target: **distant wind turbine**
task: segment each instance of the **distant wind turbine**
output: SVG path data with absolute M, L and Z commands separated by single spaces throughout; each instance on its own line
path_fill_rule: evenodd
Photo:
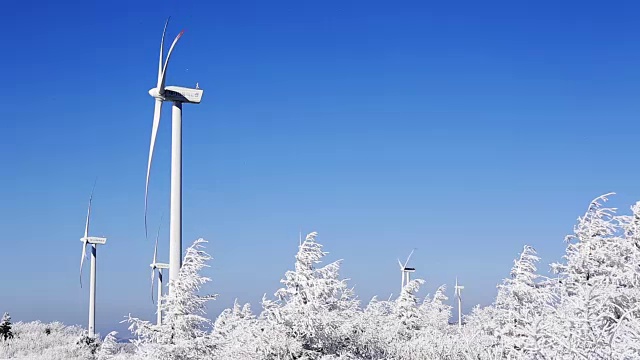
M 464 286 L 462 286 L 458 285 L 458 280 L 456 276 L 456 280 L 454 290 L 456 297 L 457 295 L 458 303 L 458 324 L 460 329 L 462 325 L 461 317 L 462 315 L 461 302 L 461 292 L 464 288 Z
M 94 183 L 89 200 L 84 236 L 80 239 L 83 243 L 82 254 L 80 266 L 80 285 L 82 288 L 82 272 L 84 260 L 86 256 L 86 248 L 87 244 L 92 244 L 91 253 L 90 291 L 89 308 L 89 317 L 88 326 L 89 336 L 95 336 L 95 308 L 96 286 L 96 268 L 97 246 L 98 244 L 105 245 L 107 239 L 103 237 L 95 237 L 89 236 L 89 227 L 91 210 L 93 193 L 95 188 L 95 181 Z
M 406 285 L 410 282 L 410 273 L 415 272 L 416 268 L 407 267 L 407 265 L 415 249 L 413 249 L 407 258 L 404 264 L 403 265 L 399 259 L 398 260 L 402 276 L 402 278 L 400 294 L 402 294 L 402 291 Z
M 163 282 L 163 278 L 162 269 L 169 269 L 169 264 L 157 262 L 157 256 L 158 242 L 160 231 L 160 225 L 158 231 L 155 242 L 153 260 L 150 266 L 152 270 L 151 275 L 151 292 L 152 302 L 154 302 L 153 294 L 154 290 L 155 273 L 158 272 L 158 285 L 157 296 L 158 300 L 157 305 L 157 325 L 161 325 L 162 323 L 161 301 L 162 295 Z
M 177 42 L 183 34 L 184 30 L 177 35 L 170 47 L 163 66 L 164 40 L 169 18 L 165 24 L 161 41 L 157 85 L 148 92 L 155 100 L 155 105 L 147 170 L 145 192 L 145 236 L 147 236 L 147 212 L 149 181 L 152 159 L 160 120 L 162 104 L 165 101 L 173 102 L 172 113 L 172 138 L 171 171 L 170 238 L 169 275 L 171 279 L 177 279 L 182 259 L 182 135 L 182 103 L 200 104 L 204 90 L 173 86 L 165 86 L 168 65 L 171 54 Z

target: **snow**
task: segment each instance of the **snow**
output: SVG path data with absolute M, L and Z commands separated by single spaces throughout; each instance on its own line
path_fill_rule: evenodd
M 524 245 L 507 277 L 498 285 L 495 300 L 490 306 L 476 307 L 465 317 L 463 327 L 451 326 L 451 306 L 447 305 L 447 288 L 443 284 L 434 295 L 421 299 L 416 295 L 424 280 L 415 278 L 406 285 L 398 298 L 381 301 L 375 297 L 365 304 L 361 303 L 346 280 L 340 277 L 340 261 L 322 265 L 325 253 L 316 233 L 310 233 L 299 246 L 292 269 L 284 274 L 280 287 L 272 297 L 264 295 L 259 312 L 254 314 L 250 305 L 235 302 L 232 308 L 224 310 L 213 323 L 206 315 L 206 303 L 215 300 L 216 295 L 199 295 L 200 287 L 211 280 L 199 274 L 212 258 L 204 249 L 205 240 L 199 238 L 186 252 L 180 275 L 172 284 L 178 290 L 161 299 L 161 307 L 166 315 L 161 326 L 131 316 L 127 317 L 133 337 L 130 344 L 119 344 L 112 332 L 103 340 L 88 337 L 85 329 L 56 323 L 11 323 L 7 314 L 0 329 L 10 329 L 14 336 L 0 341 L 0 359 L 310 359 L 640 359 L 640 202 L 634 204 L 629 215 L 618 215 L 615 209 L 605 207 L 608 194 L 593 200 L 566 240 L 566 252 L 562 262 L 551 264 L 556 276 L 548 277 L 538 274 L 540 259 L 532 246 Z

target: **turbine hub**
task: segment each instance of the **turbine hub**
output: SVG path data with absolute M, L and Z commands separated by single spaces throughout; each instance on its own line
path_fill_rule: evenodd
M 159 99 L 164 100 L 164 96 L 160 95 L 158 88 L 153 88 L 148 91 L 148 93 L 153 97 Z

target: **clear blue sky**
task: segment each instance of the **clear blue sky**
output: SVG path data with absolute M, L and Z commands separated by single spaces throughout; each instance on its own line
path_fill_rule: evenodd
M 79 289 L 78 271 L 86 203 L 94 179 L 97 175 L 92 234 L 108 236 L 108 244 L 98 250 L 98 331 L 124 330 L 118 323 L 127 313 L 152 319 L 148 273 L 154 242 L 145 241 L 143 223 L 144 182 L 153 108 L 148 90 L 155 85 L 159 40 L 166 16 L 173 16 L 167 34 L 172 39 L 182 27 L 187 30 L 173 55 L 167 84 L 193 86 L 197 81 L 205 91 L 202 105 L 184 107 L 184 245 L 204 236 L 215 259 L 205 273 L 215 279 L 208 289 L 221 295 L 210 307 L 213 316 L 237 298 L 258 310 L 262 293 L 273 294 L 286 270 L 292 268 L 299 232 L 318 231 L 331 260 L 344 258 L 343 272 L 364 302 L 376 293 L 385 298 L 399 289 L 397 259 L 417 247 L 412 263 L 426 283 L 423 295 L 445 282 L 452 288 L 456 275 L 465 286 L 465 308 L 489 303 L 525 242 L 539 249 L 542 273 L 564 253 L 563 239 L 593 197 L 612 190 L 620 193 L 611 202 L 625 211 L 640 197 L 637 156 L 640 73 L 640 27 L 637 2 L 531 1 L 459 2 L 284 1 L 186 2 L 117 1 L 76 4 L 70 2 L 18 1 L 4 3 L 0 19 L 3 29 L 0 75 L 5 87 L 0 102 L 0 260 L 0 311 L 10 311 L 15 320 L 55 320 L 86 325 L 88 288 Z M 170 109 L 165 105 L 151 182 L 150 225 L 154 232 L 163 213 L 167 218 L 169 201 Z M 168 259 L 168 223 L 162 227 L 161 259 Z

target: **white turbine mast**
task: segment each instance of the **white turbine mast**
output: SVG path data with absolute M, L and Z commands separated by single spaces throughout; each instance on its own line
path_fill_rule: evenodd
M 95 181 L 89 199 L 84 236 L 79 240 L 83 243 L 80 267 L 80 285 L 82 288 L 82 273 L 84 261 L 86 254 L 86 247 L 88 243 L 92 245 L 91 249 L 90 282 L 89 315 L 88 328 L 89 336 L 95 336 L 95 310 L 96 288 L 96 269 L 97 245 L 105 245 L 107 239 L 104 237 L 97 237 L 89 236 L 89 229 L 92 201 L 95 186 Z
M 455 288 L 454 286 L 454 292 L 457 297 L 458 303 L 458 321 L 459 329 L 461 329 L 462 325 L 462 320 L 461 297 L 461 292 L 464 288 L 465 287 L 458 284 L 458 280 L 456 276 Z
M 155 105 L 148 161 L 145 190 L 145 237 L 147 237 L 147 215 L 149 182 L 152 159 L 160 120 L 162 103 L 166 101 L 172 102 L 172 136 L 171 169 L 170 238 L 169 274 L 170 279 L 177 279 L 181 265 L 182 256 L 182 103 L 199 104 L 203 94 L 203 90 L 198 88 L 194 89 L 190 88 L 173 86 L 165 86 L 169 60 L 176 44 L 183 34 L 184 30 L 177 35 L 170 47 L 163 65 L 164 41 L 169 18 L 165 24 L 161 41 L 157 83 L 156 87 L 149 90 L 149 94 L 155 98 Z
M 399 264 L 402 276 L 400 294 L 402 294 L 402 291 L 406 285 L 410 282 L 410 273 L 414 273 L 416 269 L 411 267 L 407 267 L 407 265 L 411 257 L 414 252 L 415 248 L 414 248 L 409 255 L 406 260 L 404 264 L 398 259 L 398 264 Z
M 162 269 L 169 269 L 169 264 L 157 262 L 157 256 L 158 242 L 160 231 L 160 226 L 159 226 L 155 242 L 153 259 L 150 265 L 152 270 L 151 275 L 151 294 L 152 302 L 154 302 L 154 288 L 155 276 L 156 270 L 158 273 L 158 285 L 157 296 L 158 300 L 157 305 L 157 325 L 161 325 L 162 323 L 161 301 L 162 297 L 163 280 L 163 276 Z

